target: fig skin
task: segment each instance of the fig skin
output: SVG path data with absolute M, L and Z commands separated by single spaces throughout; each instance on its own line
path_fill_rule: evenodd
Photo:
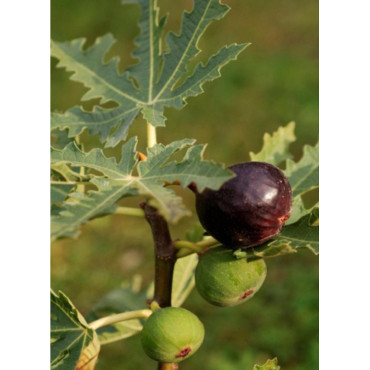
M 204 326 L 196 315 L 186 309 L 174 307 L 167 307 L 156 310 L 145 322 L 141 335 L 141 340 L 142 346 L 146 354 L 154 360 L 165 363 L 180 362 L 193 355 L 202 344 L 204 337 Z
M 195 277 L 196 287 L 199 293 L 205 300 L 214 305 L 222 307 L 234 306 L 242 303 L 252 298 L 262 285 L 265 279 L 267 272 L 266 264 L 263 259 L 259 259 L 248 261 L 245 258 L 239 259 L 234 258 L 232 250 L 219 246 L 208 250 L 201 256 L 195 272 Z
M 288 181 L 280 169 L 267 163 L 261 162 L 246 162 L 233 165 L 228 168 L 237 175 L 225 183 L 217 191 L 206 188 L 201 194 L 196 191 L 196 210 L 200 222 L 207 232 L 225 246 L 231 248 L 247 248 L 261 244 L 279 233 L 290 215 L 292 204 L 292 191 Z

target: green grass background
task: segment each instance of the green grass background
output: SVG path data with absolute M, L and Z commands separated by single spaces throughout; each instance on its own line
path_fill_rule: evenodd
M 205 85 L 205 93 L 188 101 L 188 105 L 181 112 L 169 108 L 164 112 L 168 118 L 166 128 L 158 128 L 158 141 L 165 143 L 185 137 L 194 138 L 200 143 L 209 143 L 204 157 L 228 164 L 249 160 L 249 151 L 258 151 L 261 146 L 263 132 L 270 132 L 292 120 L 296 121 L 296 135 L 298 139 L 291 147 L 296 159 L 300 158 L 303 144 L 315 144 L 318 138 L 318 1 L 274 0 L 249 1 L 230 0 L 231 11 L 224 19 L 211 25 L 199 45 L 205 54 L 197 58 L 204 60 L 227 42 L 253 42 L 239 58 L 223 69 L 221 78 Z M 318 370 L 318 259 L 306 250 L 294 255 L 267 260 L 268 276 L 259 293 L 246 304 L 231 308 L 217 308 L 203 301 L 195 290 L 184 305 L 200 317 L 206 328 L 205 342 L 196 355 L 181 364 L 181 369 L 226 370 L 250 370 L 255 363 L 277 356 L 283 370 Z M 120 216 L 108 216 L 91 222 L 83 227 L 78 240 L 64 240 L 53 243 L 51 250 L 51 285 L 54 290 L 60 289 L 67 294 L 83 314 L 103 295 L 134 275 L 141 274 L 144 287 L 151 281 L 153 274 L 152 242 L 149 228 L 144 220 Z M 51 0 L 51 34 L 53 39 L 62 41 L 85 36 L 89 45 L 98 37 L 110 31 L 118 41 L 109 55 L 120 54 L 122 68 L 133 62 L 130 56 L 134 46 L 133 40 L 137 33 L 138 8 L 133 5 L 121 6 L 119 0 Z M 114 370 L 155 369 L 155 363 L 144 355 L 137 336 L 102 348 L 97 370 Z M 62 111 L 76 104 L 86 89 L 82 85 L 68 80 L 70 74 L 55 67 L 57 60 L 51 59 L 51 109 Z M 178 30 L 182 9 L 191 9 L 193 1 L 177 0 L 159 0 L 161 13 L 170 12 L 167 29 Z M 188 208 L 193 211 L 193 216 L 182 220 L 171 228 L 174 238 L 183 237 L 186 230 L 197 223 L 194 213 L 194 200 L 190 191 L 181 191 Z M 145 124 L 137 118 L 128 135 L 139 135 L 141 150 L 145 149 Z M 97 138 L 84 135 L 88 147 L 98 144 Z M 133 199 L 123 203 L 136 206 L 140 199 Z M 118 150 L 108 150 L 108 154 L 115 154 Z

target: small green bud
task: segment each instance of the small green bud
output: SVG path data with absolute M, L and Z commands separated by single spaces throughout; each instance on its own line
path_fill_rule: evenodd
M 151 358 L 157 361 L 166 363 L 179 362 L 193 355 L 202 344 L 204 337 L 204 329 L 203 325 L 196 315 L 183 308 L 167 307 L 156 311 L 146 320 L 141 335 L 141 340 L 142 346 L 146 354 Z
M 202 255 L 196 269 L 195 274 L 196 287 L 200 295 L 211 304 L 218 306 L 232 306 L 240 304 L 251 298 L 260 288 L 263 283 L 266 276 L 266 265 L 263 259 L 248 261 L 245 258 L 241 259 L 236 259 L 233 255 L 233 251 L 222 247 L 216 247 L 209 250 Z

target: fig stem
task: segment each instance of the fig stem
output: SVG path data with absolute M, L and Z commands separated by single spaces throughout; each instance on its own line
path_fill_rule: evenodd
M 144 318 L 148 318 L 152 313 L 152 311 L 148 309 L 141 309 L 143 310 L 130 311 L 103 317 L 92 322 L 88 325 L 91 329 L 96 330 L 99 328 L 116 323 L 133 319 Z
M 171 305 L 172 286 L 174 267 L 176 260 L 176 250 L 170 234 L 168 224 L 164 217 L 160 215 L 157 209 L 145 203 L 139 204 L 144 211 L 146 220 L 147 220 L 151 228 L 154 242 L 155 256 L 154 298 L 153 296 L 153 301 L 157 302 L 160 307 L 170 307 Z M 158 362 L 158 370 L 177 370 L 179 366 L 175 363 L 164 363 Z
M 85 191 L 85 184 L 83 183 L 79 183 L 76 188 L 76 192 L 81 193 L 83 194 Z M 81 142 L 80 134 L 79 136 L 78 134 L 75 138 L 76 143 L 81 146 L 82 150 L 84 149 L 83 145 Z M 81 166 L 80 169 L 80 175 L 83 176 L 85 175 L 85 167 Z
M 159 370 L 178 370 L 178 368 L 179 368 L 177 363 L 160 363 L 159 362 L 157 370 L 158 369 Z
M 153 299 L 158 303 L 160 307 L 167 307 L 171 306 L 172 283 L 174 266 L 176 261 L 176 250 L 174 247 L 167 222 L 162 215 L 160 215 L 157 209 L 145 203 L 143 203 L 139 206 L 144 210 L 146 220 L 147 220 L 152 230 L 155 250 L 155 267 L 154 290 L 154 295 Z
M 115 213 L 116 214 L 126 215 L 130 216 L 139 217 L 144 217 L 145 215 L 145 214 L 142 209 L 131 207 L 121 207 L 121 206 L 116 208 Z
M 147 145 L 149 148 L 153 146 L 157 143 L 156 131 L 156 127 L 151 124 L 148 121 L 147 124 Z
M 200 253 L 206 248 L 220 244 L 217 240 L 210 236 L 206 236 L 202 241 L 195 243 L 189 241 L 179 240 L 174 242 L 174 247 L 179 250 L 178 251 L 176 256 L 179 258 L 184 257 L 193 253 Z

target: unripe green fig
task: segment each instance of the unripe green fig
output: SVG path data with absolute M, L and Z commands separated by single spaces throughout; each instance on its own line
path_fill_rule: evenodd
M 186 309 L 173 307 L 166 307 L 155 311 L 145 322 L 141 335 L 141 340 L 142 346 L 146 354 L 151 358 L 157 361 L 167 363 L 180 362 L 194 354 L 202 344 L 204 337 L 204 327 L 198 317 Z
M 249 261 L 245 258 L 237 259 L 233 256 L 233 251 L 223 247 L 216 247 L 208 250 L 201 256 L 195 272 L 196 287 L 199 293 L 205 300 L 214 305 L 219 306 L 232 306 L 240 304 L 253 297 L 260 288 L 264 281 L 267 272 L 266 265 L 263 259 Z

